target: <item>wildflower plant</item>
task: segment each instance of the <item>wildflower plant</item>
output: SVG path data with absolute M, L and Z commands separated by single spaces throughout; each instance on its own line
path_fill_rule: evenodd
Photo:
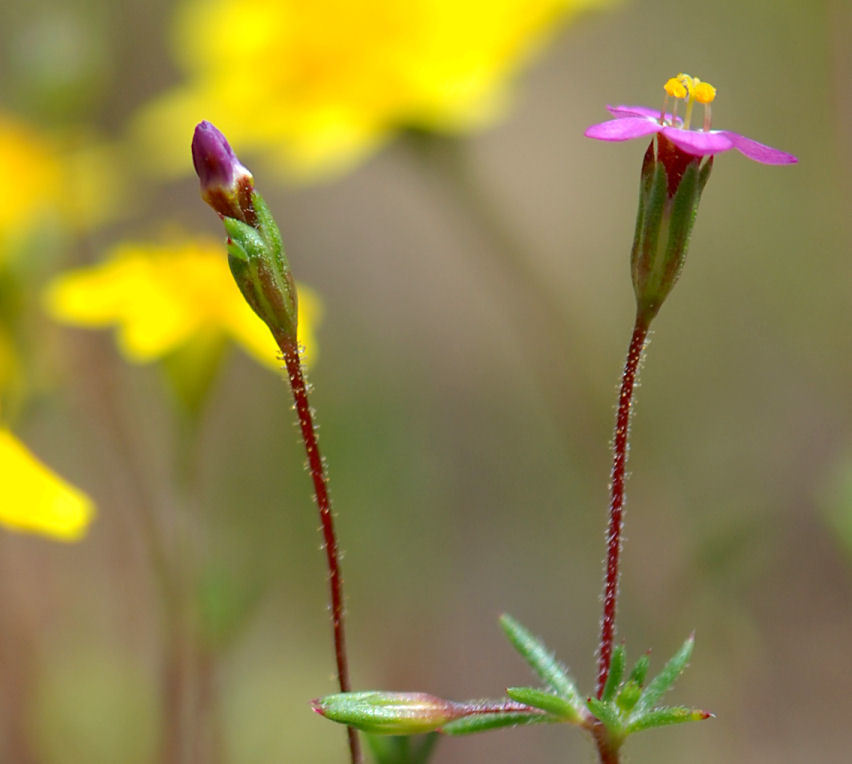
M 333 633 L 338 683 L 342 694 L 350 690 L 344 623 L 344 606 L 340 560 L 328 485 L 325 463 L 320 453 L 313 411 L 309 403 L 298 338 L 298 297 L 296 283 L 287 260 L 279 230 L 263 198 L 254 188 L 253 176 L 239 161 L 223 134 L 208 121 L 196 126 L 192 143 L 193 163 L 201 185 L 201 197 L 220 215 L 227 234 L 228 264 L 234 279 L 246 302 L 268 327 L 279 349 L 286 368 L 305 448 L 319 514 L 328 569 Z M 359 738 L 351 726 L 347 732 L 352 763 L 362 761 Z
M 640 198 L 630 265 L 637 308 L 619 392 L 614 439 L 596 687 L 593 694 L 582 693 L 571 675 L 539 639 L 508 614 L 499 621 L 512 646 L 528 664 L 543 686 L 507 687 L 505 698 L 456 702 L 422 692 L 350 691 L 343 628 L 342 583 L 324 465 L 319 453 L 297 345 L 297 291 L 274 219 L 255 187 L 252 175 L 240 164 L 225 137 L 208 122 L 197 125 L 193 142 L 193 158 L 204 198 L 222 218 L 228 237 L 228 263 L 243 297 L 268 326 L 281 351 L 293 393 L 321 517 L 329 572 L 335 651 L 341 692 L 313 700 L 314 711 L 326 718 L 348 726 L 352 763 L 362 760 L 355 728 L 368 733 L 372 752 L 379 764 L 418 764 L 426 761 L 434 747 L 434 735 L 414 744 L 401 737 L 427 733 L 465 735 L 513 725 L 567 723 L 588 732 L 603 764 L 618 763 L 623 743 L 631 734 L 656 727 L 707 719 L 711 712 L 681 705 L 664 705 L 660 702 L 689 662 L 695 638 L 691 635 L 651 679 L 649 654 L 643 654 L 628 671 L 625 644 L 615 644 L 616 620 L 629 431 L 634 389 L 650 325 L 679 277 L 702 194 L 710 177 L 715 154 L 733 149 L 763 164 L 792 164 L 797 158 L 735 133 L 710 129 L 710 104 L 715 98 L 715 88 L 683 72 L 666 82 L 664 107 L 658 112 L 644 107 L 609 107 L 614 119 L 588 128 L 586 136 L 612 142 L 653 135 L 644 157 L 640 177 Z M 705 107 L 702 128 L 690 127 L 696 103 Z M 683 117 L 676 113 L 683 102 Z
M 562 664 L 528 629 L 506 614 L 500 622 L 511 644 L 530 666 L 545 687 L 508 687 L 505 699 L 455 703 L 419 693 L 375 692 L 342 693 L 314 700 L 314 710 L 325 717 L 372 733 L 407 735 L 431 730 L 450 735 L 468 734 L 517 724 L 568 723 L 590 734 L 602 764 L 617 763 L 627 736 L 651 728 L 710 718 L 711 712 L 686 706 L 661 704 L 661 700 L 687 666 L 695 641 L 692 634 L 656 675 L 649 679 L 650 660 L 646 652 L 627 670 L 625 644 L 615 644 L 616 619 L 629 432 L 633 393 L 651 324 L 681 273 L 702 193 L 708 182 L 716 154 L 732 149 L 763 164 L 793 164 L 797 158 L 736 133 L 711 129 L 710 105 L 716 94 L 715 87 L 683 72 L 664 83 L 665 100 L 661 110 L 632 106 L 609 107 L 614 119 L 588 128 L 585 136 L 606 141 L 620 141 L 653 135 L 641 165 L 639 206 L 631 258 L 631 274 L 636 300 L 636 313 L 619 392 L 613 447 L 603 600 L 595 693 L 585 696 Z M 691 128 L 696 103 L 705 107 L 702 128 Z M 379 762 L 396 760 L 378 755 Z M 683 104 L 683 117 L 676 113 Z

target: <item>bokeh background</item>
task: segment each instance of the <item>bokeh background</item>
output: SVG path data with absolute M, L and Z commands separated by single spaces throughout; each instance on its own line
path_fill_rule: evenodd
M 585 126 L 606 118 L 605 103 L 658 104 L 665 79 L 683 69 L 715 84 L 714 122 L 800 156 L 794 168 L 762 167 L 734 153 L 719 157 L 701 206 L 684 275 L 655 323 L 634 417 L 619 633 L 633 657 L 650 647 L 657 666 L 694 629 L 698 638 L 692 664 L 670 699 L 715 711 L 715 721 L 646 733 L 628 741 L 634 762 L 842 762 L 849 756 L 852 612 L 852 260 L 850 256 L 850 9 L 843 0 L 627 0 L 547 18 L 524 45 L 493 54 L 500 97 L 471 99 L 464 119 L 385 113 L 323 165 L 309 151 L 281 156 L 294 137 L 263 128 L 232 92 L 194 114 L 195 103 L 156 117 L 164 99 L 205 67 L 204 41 L 187 39 L 187 7 L 159 0 L 116 4 L 102 0 L 5 0 L 0 15 L 0 109 L 52 150 L 63 174 L 31 223 L 3 222 L 4 423 L 46 463 L 93 498 L 98 511 L 86 537 L 74 544 L 4 530 L 0 539 L 0 756 L 13 763 L 163 762 L 164 667 L 191 664 L 211 752 L 195 760 L 240 763 L 346 761 L 344 731 L 310 712 L 308 700 L 335 690 L 320 539 L 286 383 L 236 348 L 211 373 L 203 406 L 187 415 L 169 359 L 133 364 L 110 333 L 68 326 L 45 311 L 44 290 L 64 273 L 101 262 L 122 242 L 221 234 L 190 173 L 189 143 L 194 120 L 220 120 L 278 217 L 295 274 L 316 292 L 323 307 L 310 372 L 343 546 L 353 683 L 358 688 L 421 690 L 452 698 L 495 696 L 530 677 L 497 628 L 497 615 L 508 611 L 549 642 L 586 689 L 593 686 L 613 402 L 634 311 L 628 262 L 643 144 L 600 144 L 583 138 Z M 504 731 L 440 742 L 436 763 L 593 761 L 592 748 L 579 732 L 558 726 Z M 372 47 L 377 3 L 341 23 L 339 3 L 316 28 L 352 45 Z M 176 610 L 165 609 L 147 523 L 153 523 L 171 558 L 171 576 L 195 582 Z M 467 36 L 492 32 L 489 3 L 454 3 L 475 19 L 440 56 L 467 54 Z M 27 160 L 1 169 L 4 207 L 31 193 Z M 259 73 L 255 91 L 300 74 L 277 68 Z M 253 19 L 227 29 L 241 40 Z

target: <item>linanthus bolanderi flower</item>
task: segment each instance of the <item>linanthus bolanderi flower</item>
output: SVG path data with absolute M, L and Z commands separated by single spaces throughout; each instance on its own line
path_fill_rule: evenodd
M 606 141 L 621 141 L 655 135 L 645 154 L 641 173 L 640 200 L 631 260 L 632 278 L 637 301 L 637 320 L 646 325 L 652 320 L 676 282 L 683 265 L 691 232 L 701 195 L 709 177 L 715 155 L 733 148 L 752 160 L 765 164 L 783 165 L 797 163 L 797 157 L 730 131 L 711 129 L 711 105 L 717 91 L 712 85 L 682 72 L 664 84 L 666 96 L 661 110 L 638 106 L 607 107 L 614 119 L 590 126 L 585 132 L 585 136 Z M 697 102 L 704 106 L 704 118 L 701 129 L 691 128 L 694 107 Z M 676 112 L 680 101 L 686 102 L 682 119 Z M 674 104 L 671 112 L 667 111 L 670 98 Z
M 279 230 L 262 196 L 254 189 L 252 176 L 240 163 L 223 134 L 209 122 L 203 121 L 195 127 L 192 144 L 192 157 L 201 185 L 201 196 L 221 217 L 227 233 L 228 266 L 245 300 L 271 331 L 280 348 L 283 340 L 292 343 L 298 335 L 298 298 L 295 283 L 284 250 Z
M 125 243 L 115 247 L 102 264 L 66 272 L 48 284 L 43 296 L 46 309 L 56 319 L 67 324 L 90 328 L 115 327 L 118 346 L 124 356 L 133 363 L 145 363 L 165 358 L 196 340 L 230 338 L 257 360 L 271 368 L 279 368 L 276 359 L 277 349 L 265 326 L 234 291 L 232 279 L 221 253 L 221 245 L 212 238 L 175 236 L 162 243 Z M 321 317 L 322 307 L 318 296 L 308 287 L 301 285 L 299 339 L 308 362 L 316 358 L 315 328 Z
M 3 487 L 3 499 L 0 503 L 0 523 L 12 530 L 34 533 L 62 541 L 76 541 L 84 536 L 94 515 L 94 504 L 90 498 L 54 473 L 42 463 L 5 427 L 0 426 L 0 483 Z
M 398 129 L 408 127 L 445 132 L 463 132 L 489 125 L 505 111 L 512 78 L 567 22 L 582 10 L 605 6 L 613 0 L 361 0 L 184 0 L 176 20 L 174 46 L 185 83 L 156 100 L 139 115 L 137 126 L 148 156 L 160 156 L 162 171 L 182 166 L 183 145 L 164 139 L 181 134 L 205 115 L 222 127 L 241 151 L 261 152 L 267 168 L 279 168 L 303 178 L 343 170 L 369 155 Z

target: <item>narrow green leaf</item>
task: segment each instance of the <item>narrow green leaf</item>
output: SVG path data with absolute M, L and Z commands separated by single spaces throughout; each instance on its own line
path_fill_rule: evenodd
M 583 706 L 582 700 L 572 680 L 564 668 L 556 659 L 552 653 L 524 627 L 517 621 L 507 614 L 503 614 L 500 618 L 500 624 L 513 646 L 542 680 L 559 695 L 569 701 L 580 715 Z
M 613 737 L 622 737 L 624 728 L 621 716 L 616 706 L 612 703 L 594 698 L 588 698 L 586 701 L 587 706 L 594 715 L 607 729 Z
M 425 764 L 429 761 L 440 738 L 437 732 L 434 732 L 421 737 L 418 742 L 412 742 L 412 751 L 410 764 Z M 416 737 L 414 741 L 418 741 Z
M 446 734 L 456 736 L 476 733 L 509 726 L 516 726 L 540 723 L 550 723 L 562 721 L 556 717 L 543 713 L 505 712 L 501 713 L 474 715 L 455 720 L 444 725 L 440 731 Z
M 662 707 L 649 712 L 631 722 L 626 729 L 628 734 L 656 727 L 687 722 L 703 720 L 714 717 L 712 713 L 706 711 L 684 707 Z
M 641 687 L 644 683 L 650 664 L 650 658 L 648 653 L 644 653 L 637 661 L 627 680 L 632 681 Z
M 572 723 L 579 723 L 581 718 L 574 706 L 563 698 L 552 693 L 528 687 L 516 687 L 506 689 L 507 696 L 513 700 L 548 712 Z
M 437 732 L 421 736 L 408 736 L 366 735 L 367 742 L 375 760 L 375 764 L 426 764 L 439 738 Z
M 643 691 L 636 705 L 633 716 L 637 719 L 653 708 L 656 703 L 673 684 L 682 672 L 691 656 L 694 644 L 694 635 L 690 635 L 673 657 L 667 662 L 659 674 L 655 676 Z
M 602 700 L 607 701 L 612 700 L 621 682 L 623 676 L 625 661 L 625 650 L 623 645 L 617 645 L 614 649 L 611 658 L 610 666 L 606 681 L 602 695 Z
M 365 736 L 370 750 L 373 755 L 376 764 L 407 764 L 410 753 L 410 737 L 388 736 L 368 734 Z

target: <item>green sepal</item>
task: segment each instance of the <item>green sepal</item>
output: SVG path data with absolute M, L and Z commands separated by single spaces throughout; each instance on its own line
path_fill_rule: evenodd
M 487 714 L 477 714 L 464 717 L 445 724 L 440 730 L 443 734 L 457 736 L 477 733 L 510 726 L 519 726 L 540 723 L 553 723 L 563 721 L 557 717 L 548 714 L 536 712 L 499 712 Z
M 690 635 L 673 657 L 668 661 L 660 672 L 649 683 L 642 692 L 635 706 L 632 717 L 639 718 L 651 710 L 662 696 L 674 683 L 685 668 L 690 657 L 694 646 L 694 635 Z
M 611 658 L 609 670 L 604 688 L 602 694 L 602 700 L 607 701 L 612 700 L 621 682 L 623 676 L 625 661 L 625 650 L 623 645 L 617 645 L 614 649 Z
M 713 164 L 712 157 L 704 161 L 685 153 L 662 136 L 658 136 L 656 142 L 657 150 L 655 155 L 653 141 L 646 152 L 642 166 L 639 203 L 631 259 L 631 275 L 637 302 L 637 314 L 647 324 L 653 319 L 678 279 L 684 263 L 690 237 L 702 192 L 710 176 Z
M 437 733 L 430 733 L 423 736 L 406 736 L 366 735 L 367 742 L 376 764 L 426 764 L 431 756 L 440 737 Z
M 679 706 L 657 708 L 630 722 L 626 730 L 627 734 L 657 727 L 694 721 L 699 721 L 714 717 L 712 713 L 706 711 Z
M 671 210 L 668 220 L 668 234 L 664 258 L 665 265 L 660 286 L 663 301 L 679 278 L 686 256 L 690 236 L 696 216 L 700 198 L 699 183 L 699 166 L 697 161 L 689 164 L 684 172 L 674 196 L 671 201 Z
M 661 229 L 663 221 L 663 213 L 668 203 L 667 176 L 664 165 L 655 161 L 648 170 L 643 163 L 643 172 L 636 228 L 631 256 L 631 271 L 633 284 L 640 312 L 648 310 L 653 318 L 662 302 L 649 293 L 648 283 L 659 266 L 657 262 Z
M 550 651 L 524 627 L 517 621 L 507 614 L 503 614 L 500 618 L 500 625 L 511 643 L 516 650 L 526 661 L 538 676 L 560 696 L 567 700 L 577 711 L 580 716 L 583 703 L 574 683 L 565 669 Z
M 283 254 L 280 237 L 273 221 L 270 228 L 268 210 L 264 203 L 260 209 L 265 211 L 265 216 L 257 214 L 264 227 L 257 229 L 235 218 L 224 218 L 223 222 L 229 238 L 227 246 L 229 267 L 236 282 L 248 304 L 268 326 L 274 335 L 283 334 L 295 338 L 297 329 L 297 295 L 293 278 Z M 263 201 L 255 194 L 258 204 Z
M 540 709 L 569 722 L 577 724 L 583 720 L 574 706 L 563 698 L 552 693 L 529 687 L 513 687 L 506 690 L 507 696 L 513 700 Z
M 704 189 L 710 177 L 714 161 L 714 157 L 712 154 L 704 163 L 701 167 L 699 174 L 699 181 L 698 188 L 699 198 L 703 193 Z

